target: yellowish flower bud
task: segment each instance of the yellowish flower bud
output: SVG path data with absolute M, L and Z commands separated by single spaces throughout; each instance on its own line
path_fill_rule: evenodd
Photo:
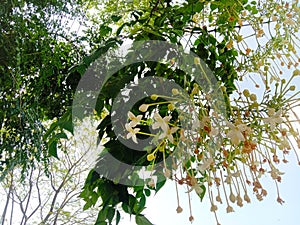
M 293 76 L 295 76 L 300 75 L 300 70 L 297 69 L 293 71 Z
M 243 93 L 245 97 L 249 97 L 250 95 L 250 93 L 248 89 L 245 89 L 243 92 Z
M 173 111 L 175 108 L 174 104 L 168 104 L 168 109 L 171 111 Z
M 140 111 L 142 112 L 146 112 L 149 106 L 150 105 L 144 104 L 142 104 L 139 108 Z
M 153 95 L 152 94 L 150 98 L 153 100 L 156 100 L 158 97 L 158 95 L 154 94 Z
M 151 179 L 148 183 L 148 184 L 151 188 L 155 188 L 155 183 L 153 179 Z
M 154 154 L 151 154 L 147 155 L 147 160 L 150 161 L 154 160 L 155 159 L 155 155 Z
M 178 89 L 174 88 L 172 90 L 172 94 L 174 95 L 178 95 L 179 93 Z
M 243 201 L 241 197 L 240 196 L 239 194 L 237 197 L 237 205 L 240 207 L 244 206 L 243 205 Z
M 250 97 L 251 102 L 252 101 L 256 101 L 257 100 L 257 96 L 255 94 L 251 94 Z
M 200 63 L 200 58 L 199 57 L 195 57 L 194 59 L 194 63 L 199 65 Z

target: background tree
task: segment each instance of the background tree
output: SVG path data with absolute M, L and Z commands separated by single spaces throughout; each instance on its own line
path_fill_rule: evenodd
M 33 157 L 38 161 L 47 164 L 49 155 L 47 142 L 43 138 L 45 131 L 42 121 L 61 117 L 66 111 L 67 107 L 71 105 L 74 85 L 76 86 L 76 75 L 68 80 L 68 70 L 87 53 L 77 30 L 71 22 L 84 23 L 84 9 L 81 1 L 68 1 L 1 1 L 0 24 L 1 33 L 0 40 L 0 81 L 1 85 L 0 118 L 1 123 L 0 136 L 0 163 L 1 179 L 12 169 L 18 165 L 22 165 L 23 174 L 33 165 L 34 161 L 29 159 Z
M 38 164 L 36 168 L 30 168 L 29 173 L 25 180 L 22 180 L 22 171 L 20 167 L 16 167 L 12 170 L 9 173 L 1 183 L 2 189 L 0 194 L 7 193 L 1 197 L 1 225 L 10 224 L 38 224 L 42 225 L 51 224 L 92 224 L 97 216 L 98 208 L 93 208 L 83 211 L 84 202 L 79 197 L 83 183 L 92 165 L 85 160 L 90 153 L 96 151 L 96 146 L 94 146 L 96 136 L 96 132 L 91 132 L 91 128 L 92 124 L 91 120 L 85 120 L 80 134 L 81 138 L 75 140 L 70 133 L 69 140 L 61 140 L 59 159 L 53 158 L 49 158 L 48 169 L 48 174 L 44 173 L 43 166 Z

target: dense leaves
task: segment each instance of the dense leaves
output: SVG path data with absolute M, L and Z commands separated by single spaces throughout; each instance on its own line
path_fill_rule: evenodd
M 6 1 L 1 3 L 0 42 L 0 92 L 1 96 L 0 107 L 0 128 L 0 151 L 1 159 L 0 163 L 1 179 L 11 169 L 20 164 L 24 173 L 33 165 L 35 160 L 47 162 L 48 155 L 48 147 L 50 147 L 50 155 L 55 155 L 55 141 L 47 144 L 47 140 L 42 136 L 47 132 L 44 121 L 60 117 L 66 112 L 67 107 L 71 105 L 75 80 L 68 81 L 69 69 L 84 56 L 84 49 L 76 38 L 75 34 L 69 34 L 68 27 L 63 25 L 62 21 L 68 18 L 80 19 L 80 12 L 76 2 L 72 2 L 73 6 L 72 12 L 67 6 L 68 1 L 53 1 L 49 2 L 32 1 L 24 2 Z

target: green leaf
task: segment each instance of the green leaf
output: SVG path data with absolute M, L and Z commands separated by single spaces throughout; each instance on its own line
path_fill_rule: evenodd
M 113 21 L 113 22 L 117 22 L 123 17 L 121 16 L 112 15 L 111 18 Z
M 97 220 L 95 225 L 98 224 L 100 224 L 100 222 L 105 222 L 106 218 L 107 218 L 107 214 L 109 207 L 105 207 L 101 209 L 98 214 Z
M 197 193 L 198 197 L 199 196 L 201 200 L 202 201 L 206 193 L 206 189 L 205 185 L 201 185 L 200 187 L 202 190 L 202 192 L 201 193 Z
M 149 197 L 151 195 L 151 191 L 148 189 L 144 189 L 144 192 L 147 197 Z
M 83 207 L 83 210 L 85 210 L 89 209 L 92 205 L 90 201 L 88 201 L 88 203 L 87 201 Z
M 117 211 L 116 216 L 116 225 L 118 225 L 120 221 L 121 217 L 120 213 L 121 212 Z
M 101 140 L 104 134 L 105 129 L 106 131 L 107 126 L 111 124 L 111 115 L 110 117 L 109 115 L 105 117 L 97 127 L 97 130 L 99 130 L 99 134 L 98 138 Z
M 98 223 L 98 221 L 94 224 L 97 225 L 107 225 L 107 222 L 103 221 L 99 221 Z
M 131 209 L 130 209 L 129 205 L 124 202 L 123 201 L 122 206 L 123 211 L 131 215 L 132 213 Z
M 166 179 L 162 180 L 162 181 L 157 183 L 156 186 L 155 192 L 157 193 L 164 185 L 166 183 Z
M 60 133 L 55 134 L 54 138 L 55 137 L 57 139 L 68 139 L 67 135 L 65 133 L 62 132 Z
M 137 225 L 154 225 L 143 215 L 137 215 L 136 217 L 136 221 Z
M 113 29 L 107 26 L 104 25 L 100 27 L 100 36 L 105 36 L 111 32 L 112 30 Z
M 113 207 L 109 207 L 107 213 L 107 218 L 109 221 L 111 223 L 115 214 L 115 209 Z
M 138 212 L 136 213 L 141 213 L 145 208 L 146 201 L 146 197 L 143 195 L 142 195 L 139 202 Z
M 54 156 L 55 158 L 59 159 L 57 153 L 57 142 L 58 141 L 54 140 L 49 144 L 49 154 L 50 156 Z
M 213 2 L 212 4 L 211 2 L 210 7 L 211 11 L 213 11 L 219 7 L 215 4 Z
M 46 140 L 50 135 L 57 127 L 58 126 L 58 122 L 53 122 L 55 123 L 52 123 L 50 127 L 44 135 L 43 139 Z
M 65 121 L 60 123 L 60 127 L 68 131 L 73 134 L 74 129 L 72 121 Z

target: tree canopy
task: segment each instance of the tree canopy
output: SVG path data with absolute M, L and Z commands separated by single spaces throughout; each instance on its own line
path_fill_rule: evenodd
M 123 211 L 135 216 L 137 225 L 152 224 L 143 214 L 147 197 L 163 188 L 166 181 L 186 186 L 188 196 L 194 190 L 201 200 L 207 194 L 211 201 L 211 211 L 216 214 L 218 203 L 227 203 L 227 212 L 232 212 L 234 203 L 241 207 L 246 202 L 250 202 L 249 189 L 253 191 L 257 199 L 261 200 L 268 194 L 260 179 L 263 174 L 268 174 L 275 182 L 278 191 L 277 202 L 283 203 L 278 187 L 283 173 L 278 168 L 279 164 L 288 162 L 287 154 L 294 152 L 299 162 L 298 149 L 300 141 L 297 129 L 298 118 L 296 109 L 299 105 L 299 91 L 296 85 L 300 75 L 299 64 L 299 1 L 286 2 L 273 0 L 265 1 L 186 0 L 180 1 L 165 0 L 135 1 L 79 1 L 67 0 L 44 3 L 32 1 L 22 3 L 6 2 L 1 12 L 0 69 L 1 93 L 0 168 L 2 178 L 16 166 L 21 167 L 24 174 L 38 162 L 44 162 L 45 171 L 50 157 L 58 157 L 58 148 L 68 132 L 74 134 L 75 122 L 90 114 L 99 119 L 98 132 L 98 143 L 104 146 L 96 157 L 98 161 L 87 177 L 81 196 L 86 202 L 84 210 L 101 202 L 96 224 L 112 224 L 112 220 L 120 221 L 120 204 Z M 69 21 L 76 21 L 82 32 L 73 32 Z M 142 169 L 150 172 L 148 177 L 141 176 Z M 181 213 L 182 209 L 178 201 L 177 212 Z M 192 212 L 188 220 L 193 221 Z M 45 126 L 47 120 L 51 125 Z

